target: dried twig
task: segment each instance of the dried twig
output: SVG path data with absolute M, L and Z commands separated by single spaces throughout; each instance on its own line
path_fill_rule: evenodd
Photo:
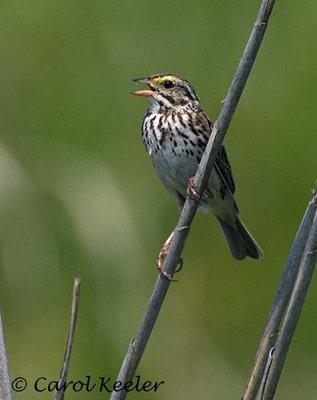
M 72 347 L 73 344 L 78 312 L 79 300 L 81 279 L 78 276 L 74 281 L 71 314 L 68 333 L 65 350 L 58 386 L 59 390 L 56 391 L 55 400 L 64 400 L 64 392 L 63 387 L 66 381 L 68 371 L 70 362 Z
M 299 319 L 309 287 L 317 260 L 317 194 L 315 193 L 312 202 L 314 206 L 315 210 L 309 234 L 299 268 L 293 291 L 290 300 L 282 326 L 276 340 L 272 364 L 267 376 L 265 385 L 261 400 L 269 400 L 273 399 L 280 376 L 285 362 L 289 347 Z
M 282 320 L 288 303 L 291 296 L 304 252 L 306 243 L 311 231 L 314 217 L 316 210 L 316 194 L 314 194 L 312 201 L 310 201 L 290 251 L 272 306 L 256 356 L 254 364 L 251 372 L 249 378 L 243 398 L 245 400 L 256 400 L 261 383 L 267 385 L 266 367 L 268 362 L 271 364 L 269 374 L 271 374 L 273 366 L 273 358 L 271 359 L 269 355 L 276 342 Z M 278 357 L 275 351 L 273 357 Z M 261 392 L 266 388 L 262 387 Z
M 3 400 L 12 400 L 11 384 L 10 380 L 7 355 L 4 337 L 3 323 L 2 319 L 2 315 L 0 312 L 0 399 Z
M 221 145 L 223 141 L 252 67 L 267 27 L 267 24 L 275 2 L 275 0 L 263 0 L 254 26 L 236 72 L 226 97 L 219 117 L 215 124 L 195 177 L 194 182 L 198 195 L 202 194 Z M 135 373 L 156 320 L 166 294 L 171 282 L 160 275 L 158 277 L 138 332 L 135 337 L 131 342 L 125 357 L 119 374 L 118 379 L 124 383 L 131 380 Z M 168 274 L 173 275 L 178 263 L 189 232 L 190 225 L 195 215 L 198 204 L 193 199 L 187 198 L 174 233 L 172 243 L 164 263 L 164 270 Z M 127 391 L 123 390 L 116 392 L 112 392 L 111 400 L 121 400 L 126 397 Z

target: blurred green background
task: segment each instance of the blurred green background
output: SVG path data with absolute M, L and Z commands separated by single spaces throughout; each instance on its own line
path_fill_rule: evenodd
M 119 1 L 3 0 L 0 4 L 0 113 L 0 226 L 1 248 L 0 307 L 3 313 L 11 376 L 25 376 L 30 382 L 27 391 L 15 395 L 15 399 L 51 399 L 52 393 L 35 393 L 31 386 L 36 377 L 58 378 L 68 326 L 73 278 L 79 274 L 83 279 L 79 317 L 69 378 L 77 381 L 88 375 L 115 378 L 131 337 L 135 334 L 156 278 L 155 260 L 158 250 L 177 221 L 177 207 L 157 178 L 142 144 L 140 133 L 141 120 L 147 106 L 146 101 L 129 95 L 135 88 L 132 78 L 160 72 L 178 73 L 192 82 L 211 118 L 216 118 L 256 16 L 260 1 Z M 226 140 L 237 185 L 237 198 L 243 219 L 264 249 L 265 258 L 258 262 L 248 260 L 240 264 L 232 259 L 218 226 L 212 216 L 200 214 L 195 219 L 184 253 L 185 267 L 170 289 L 139 370 L 143 380 L 167 381 L 156 393 L 131 393 L 128 399 L 238 399 L 242 393 L 289 249 L 309 199 L 316 177 L 316 60 L 315 19 L 317 3 L 311 0 L 300 4 L 293 0 L 287 3 L 277 2 L 266 36 Z M 316 302 L 316 279 L 312 285 L 287 361 L 276 399 L 311 399 L 317 390 Z M 68 393 L 67 399 L 99 400 L 109 396 L 95 392 Z

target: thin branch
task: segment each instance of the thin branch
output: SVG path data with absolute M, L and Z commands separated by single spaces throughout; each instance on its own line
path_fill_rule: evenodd
M 263 0 L 254 26 L 227 95 L 218 119 L 215 124 L 196 174 L 194 179 L 194 183 L 197 189 L 197 193 L 201 196 L 226 133 L 244 88 L 266 30 L 268 21 L 274 5 L 275 0 Z M 146 310 L 138 331 L 135 337 L 130 344 L 117 379 L 124 384 L 132 379 L 138 366 L 151 333 L 170 284 L 170 281 L 159 274 Z M 191 198 L 187 198 L 176 227 L 170 249 L 166 257 L 164 264 L 164 269 L 168 274 L 173 275 L 179 261 L 189 232 L 190 226 L 197 210 L 198 203 Z M 126 396 L 128 392 L 124 389 L 116 392 L 112 391 L 111 400 L 123 400 Z
M 12 400 L 11 383 L 9 373 L 7 354 L 6 349 L 4 337 L 4 331 L 3 326 L 2 315 L 0 312 L 0 399 L 3 400 Z
M 297 325 L 311 281 L 317 260 L 317 194 L 315 193 L 313 200 L 315 207 L 315 213 L 305 249 L 301 262 L 293 291 L 281 330 L 277 338 L 273 358 L 272 366 L 269 371 L 263 397 L 262 395 L 261 400 L 269 400 L 273 399 L 280 376 L 285 362 L 289 347 Z
M 282 320 L 294 286 L 298 272 L 304 252 L 305 246 L 312 226 L 314 215 L 316 211 L 316 200 L 315 197 L 309 203 L 302 221 L 292 246 L 282 274 L 281 278 L 262 337 L 256 356 L 254 364 L 250 374 L 243 398 L 245 400 L 255 400 L 259 391 L 260 386 L 263 379 L 268 360 L 270 361 L 269 353 L 274 346 Z
M 55 400 L 64 400 L 64 393 L 63 387 L 66 381 L 70 362 L 72 348 L 73 344 L 76 325 L 78 312 L 81 280 L 78 276 L 74 281 L 72 302 L 71 313 L 70 319 L 69 328 L 63 360 L 58 386 L 59 390 L 58 389 L 55 396 Z

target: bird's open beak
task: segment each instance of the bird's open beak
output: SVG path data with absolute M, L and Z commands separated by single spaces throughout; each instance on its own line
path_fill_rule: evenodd
M 149 78 L 135 78 L 137 79 L 133 79 L 133 81 L 139 83 L 143 83 L 147 85 L 149 89 L 147 90 L 139 90 L 131 93 L 138 96 L 148 97 L 153 96 L 156 90 L 155 89 L 151 84 L 151 82 Z

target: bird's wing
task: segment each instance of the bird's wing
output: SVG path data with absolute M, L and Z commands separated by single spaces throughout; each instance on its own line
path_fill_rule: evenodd
M 218 153 L 214 166 L 222 180 L 226 188 L 233 194 L 235 191 L 235 185 L 230 164 L 228 158 L 224 145 L 222 145 Z M 213 127 L 212 123 L 208 116 L 202 110 L 198 115 L 198 119 L 202 122 L 203 130 L 207 133 L 207 137 L 203 137 L 205 138 L 207 144 L 208 139 Z
M 231 166 L 228 159 L 227 153 L 223 144 L 221 147 L 218 154 L 214 165 L 216 170 L 217 170 L 227 188 L 230 190 L 230 191 L 232 195 L 235 191 L 235 185 L 232 173 Z

